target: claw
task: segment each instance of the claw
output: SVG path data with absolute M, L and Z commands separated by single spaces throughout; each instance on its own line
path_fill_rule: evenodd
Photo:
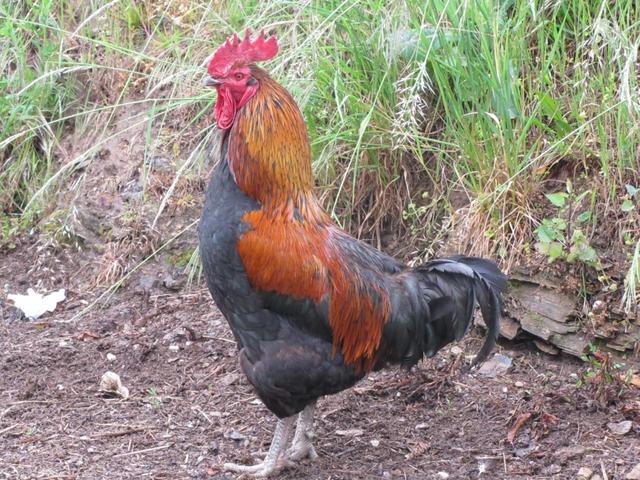
M 276 474 L 286 467 L 294 466 L 295 462 L 305 458 L 316 459 L 318 456 L 312 444 L 313 435 L 313 415 L 315 402 L 306 407 L 298 416 L 296 430 L 291 447 L 285 451 L 286 446 L 295 416 L 291 416 L 278 421 L 272 442 L 268 452 L 263 462 L 249 466 L 231 463 L 226 463 L 222 466 L 225 470 L 262 478 L 271 476 Z
M 286 453 L 286 457 L 291 461 L 298 461 L 307 458 L 314 460 L 318 458 L 318 455 L 313 446 L 310 442 L 303 445 L 295 445 L 288 449 Z
M 313 416 L 315 403 L 309 405 L 299 414 L 296 429 L 291 447 L 287 450 L 286 455 L 289 460 L 296 461 L 306 458 L 313 460 L 319 457 L 312 444 L 312 439 L 314 438 L 313 425 Z
M 238 473 L 243 473 L 251 475 L 258 478 L 264 478 L 278 473 L 286 466 L 285 462 L 278 462 L 281 464 L 265 461 L 258 464 L 249 466 L 231 463 L 224 463 L 224 470 L 231 471 Z
M 255 465 L 249 466 L 231 463 L 225 463 L 223 467 L 226 470 L 238 473 L 243 473 L 262 478 L 271 476 L 278 473 L 285 467 L 289 465 L 288 460 L 284 454 L 284 449 L 287 443 L 293 422 L 295 417 L 292 416 L 278 421 L 272 442 L 268 453 L 263 462 Z

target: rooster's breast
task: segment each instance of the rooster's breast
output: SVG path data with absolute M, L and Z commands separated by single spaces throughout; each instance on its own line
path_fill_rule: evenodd
M 199 243 L 204 275 L 212 297 L 223 314 L 229 320 L 233 314 L 254 311 L 259 308 L 259 298 L 249 283 L 244 267 L 238 254 L 236 246 L 238 238 L 247 227 L 241 219 L 246 212 L 258 208 L 257 204 L 240 191 L 234 181 L 226 161 L 222 160 L 214 171 L 209 184 L 199 228 Z M 235 326 L 230 322 L 233 330 Z

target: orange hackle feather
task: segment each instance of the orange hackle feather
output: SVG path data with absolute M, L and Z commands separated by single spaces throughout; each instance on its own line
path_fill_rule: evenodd
M 358 369 L 370 370 L 375 365 L 382 338 L 382 332 L 390 311 L 388 295 L 380 287 L 368 285 L 356 272 L 349 269 L 350 263 L 337 246 L 334 239 L 341 233 L 322 209 L 314 192 L 310 147 L 305 124 L 299 110 L 290 94 L 258 67 L 252 66 L 252 75 L 260 81 L 260 89 L 238 115 L 234 127 L 230 130 L 228 157 L 230 168 L 240 189 L 261 204 L 261 209 L 246 213 L 243 220 L 252 227 L 239 238 L 237 247 L 252 286 L 259 290 L 320 302 L 327 298 L 329 307 L 329 323 L 333 333 L 334 349 L 340 349 L 345 361 Z

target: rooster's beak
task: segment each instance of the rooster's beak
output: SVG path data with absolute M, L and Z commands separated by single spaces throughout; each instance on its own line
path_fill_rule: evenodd
M 203 85 L 207 87 L 214 87 L 221 84 L 222 82 L 208 75 L 203 78 Z

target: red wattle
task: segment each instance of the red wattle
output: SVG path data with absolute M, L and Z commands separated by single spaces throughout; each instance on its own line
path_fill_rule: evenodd
M 215 108 L 215 116 L 218 128 L 225 130 L 231 127 L 234 121 L 236 112 L 236 103 L 229 89 L 221 86 L 217 88 L 218 92 L 218 96 Z

